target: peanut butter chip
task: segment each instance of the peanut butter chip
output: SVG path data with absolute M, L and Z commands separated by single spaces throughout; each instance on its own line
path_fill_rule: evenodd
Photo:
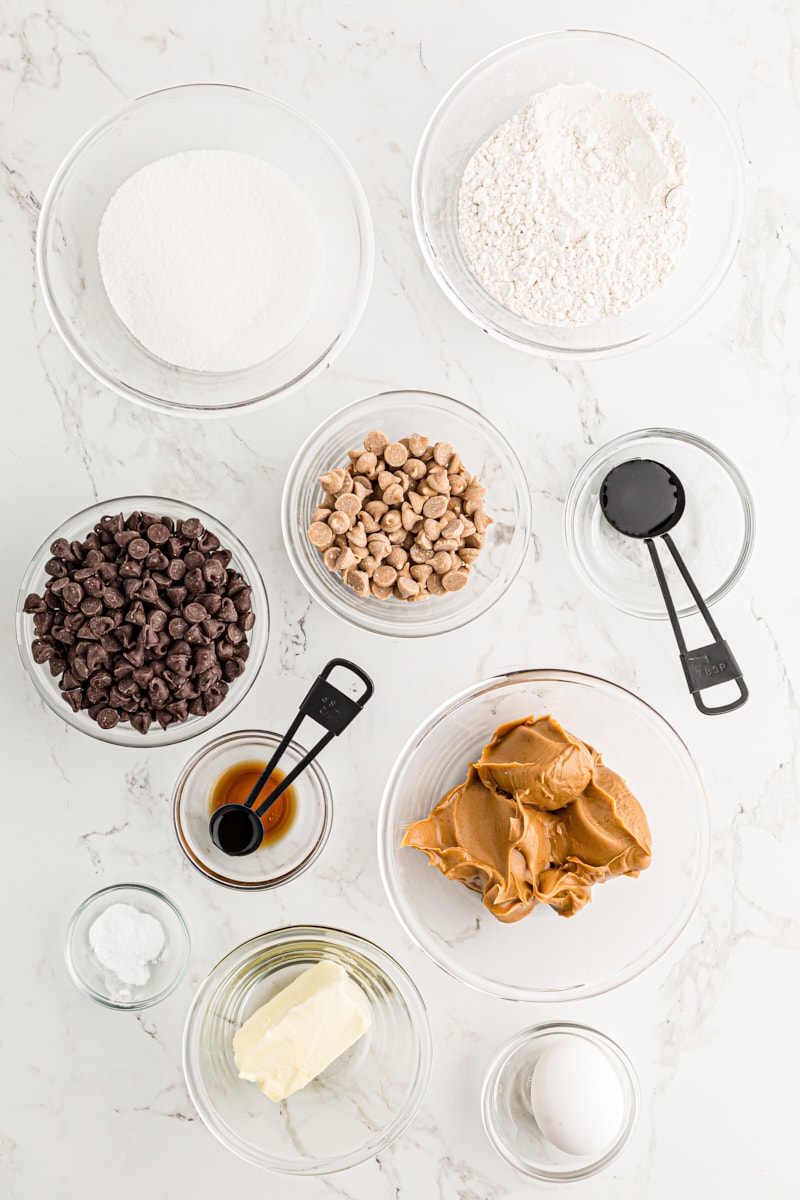
M 314 546 L 321 551 L 327 549 L 333 542 L 334 533 L 328 524 L 320 521 L 311 524 L 308 531 L 308 535 L 309 539 Z
M 342 534 L 349 530 L 351 526 L 351 519 L 347 514 L 340 511 L 334 511 L 329 519 L 329 528 L 336 534 Z
M 384 448 L 383 455 L 385 462 L 393 468 L 401 467 L 405 463 L 409 456 L 407 448 L 401 443 L 400 442 L 390 443 Z
M 364 449 L 349 449 L 347 467 L 336 467 L 319 477 L 323 493 L 308 529 L 309 541 L 321 552 L 326 569 L 340 573 L 344 583 L 358 595 L 412 602 L 461 589 L 467 583 L 471 567 L 479 554 L 491 519 L 483 508 L 484 487 L 466 469 L 449 441 L 430 442 L 418 432 L 393 442 L 381 431 L 372 431 L 364 438 Z
M 349 516 L 353 516 L 361 510 L 361 502 L 357 495 L 351 493 L 338 497 L 335 503 L 335 509 Z
M 451 592 L 457 591 L 464 587 L 468 581 L 468 574 L 466 570 L 453 570 L 442 576 L 442 584 L 446 591 Z
M 364 440 L 364 444 L 366 451 L 377 456 L 381 455 L 389 440 L 384 433 L 378 431 L 374 431 L 367 434 Z

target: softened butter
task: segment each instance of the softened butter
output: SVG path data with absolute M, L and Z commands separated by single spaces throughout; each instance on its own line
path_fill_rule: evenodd
M 237 1032 L 233 1040 L 234 1059 L 241 1078 L 257 1083 L 264 1094 L 273 1101 L 281 1101 L 306 1086 L 361 1037 L 370 1028 L 371 1018 L 369 1004 L 363 992 L 350 978 L 342 966 L 329 960 L 324 959 L 298 976 L 293 982 L 253 1013 Z

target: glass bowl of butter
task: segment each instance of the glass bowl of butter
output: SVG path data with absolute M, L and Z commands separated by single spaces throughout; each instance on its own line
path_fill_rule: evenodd
M 378 852 L 382 877 L 391 905 L 411 938 L 446 972 L 470 986 L 498 997 L 534 1002 L 563 1001 L 598 995 L 629 981 L 657 960 L 677 938 L 695 909 L 705 873 L 709 847 L 709 812 L 702 782 L 686 746 L 665 719 L 638 697 L 611 682 L 573 671 L 518 670 L 481 681 L 450 699 L 423 723 L 400 752 L 385 789 L 378 821 Z
M 247 941 L 226 955 L 201 983 L 187 1017 L 183 1045 L 184 1072 L 190 1096 L 204 1124 L 229 1150 L 259 1167 L 292 1175 L 322 1175 L 348 1168 L 375 1156 L 396 1139 L 413 1119 L 426 1091 L 432 1060 L 431 1034 L 424 1002 L 410 977 L 385 951 L 361 937 L 330 928 L 299 926 L 270 931 Z

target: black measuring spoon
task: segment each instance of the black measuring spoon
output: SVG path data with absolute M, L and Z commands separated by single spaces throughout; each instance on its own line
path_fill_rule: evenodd
M 209 824 L 210 835 L 217 848 L 230 856 L 245 856 L 258 849 L 264 837 L 263 816 L 333 738 L 341 734 L 360 712 L 374 692 L 373 682 L 363 670 L 348 660 L 337 658 L 330 660 L 312 685 L 301 705 L 295 718 L 244 802 L 223 805 L 212 814 Z M 327 732 L 258 807 L 254 807 L 260 793 L 269 781 L 289 743 L 307 716 L 325 728 Z M 328 677 L 337 666 L 348 670 L 364 684 L 364 691 L 355 700 L 328 682 Z
M 706 715 L 716 715 L 734 711 L 748 700 L 748 691 L 740 669 L 727 643 L 722 637 L 670 534 L 684 513 L 686 500 L 683 485 L 675 473 L 661 463 L 647 459 L 631 459 L 616 466 L 606 476 L 600 489 L 600 504 L 605 519 L 621 534 L 644 541 L 648 549 L 678 646 L 687 683 L 697 708 Z M 709 644 L 690 651 L 687 647 L 655 542 L 656 537 L 663 538 L 714 640 Z M 735 682 L 739 691 L 738 699 L 712 708 L 704 703 L 701 694 L 704 690 L 726 682 Z

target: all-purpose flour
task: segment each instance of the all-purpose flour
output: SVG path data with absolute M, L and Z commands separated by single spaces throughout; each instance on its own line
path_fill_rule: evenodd
M 470 268 L 489 293 L 509 310 L 537 323 L 561 326 L 584 326 L 627 310 L 660 287 L 675 270 L 687 237 L 690 205 L 686 151 L 670 120 L 658 111 L 647 94 L 613 94 L 589 84 L 557 86 L 540 93 L 494 132 L 470 159 L 461 182 L 458 207 L 460 236 Z
M 308 198 L 287 174 L 255 156 L 220 150 L 183 152 L 148 164 L 123 183 L 109 202 L 99 229 L 98 254 L 104 286 L 119 317 L 142 346 L 164 361 L 188 369 L 213 372 L 237 371 L 262 362 L 287 345 L 297 334 L 315 303 L 322 277 L 323 252 L 320 222 Z

